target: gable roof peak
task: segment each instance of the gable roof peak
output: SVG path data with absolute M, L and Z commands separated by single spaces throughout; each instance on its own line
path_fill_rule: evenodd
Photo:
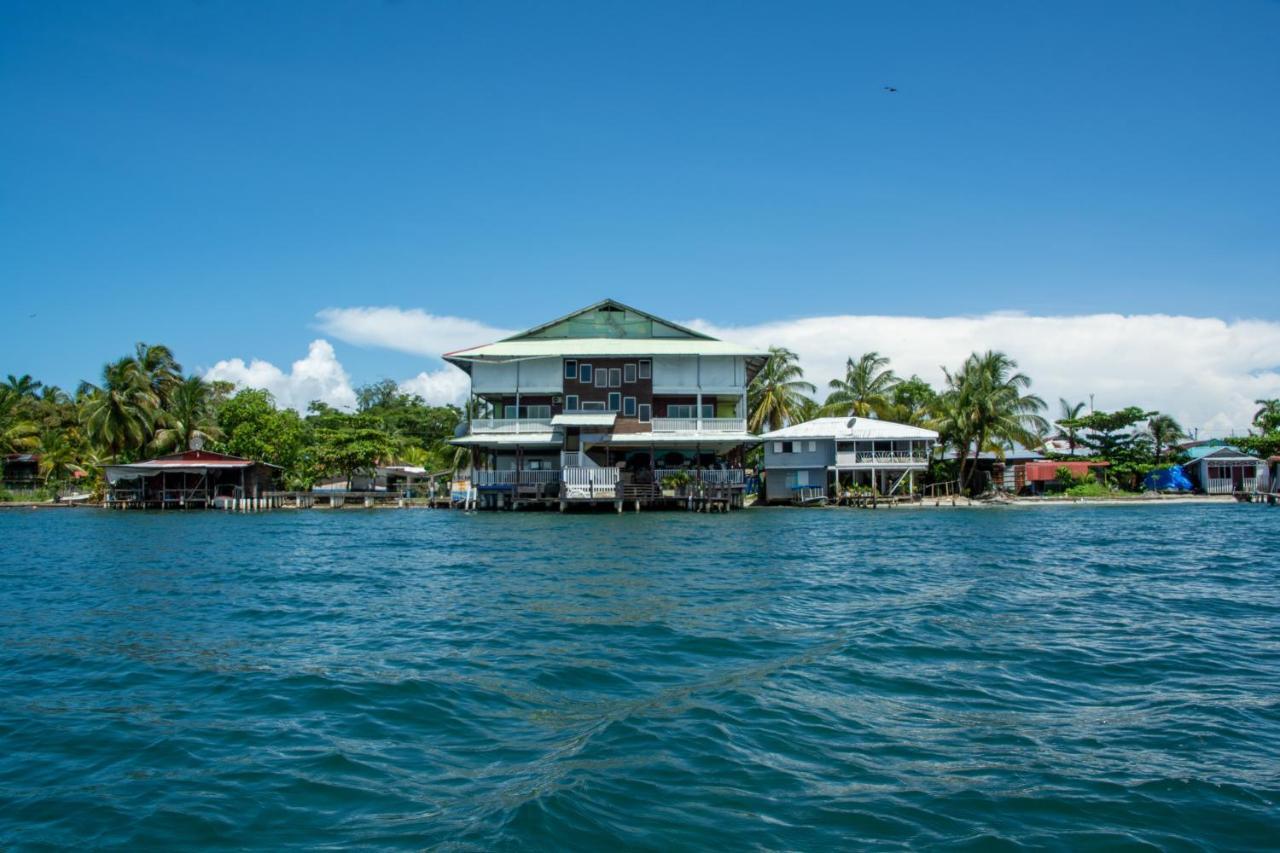
M 611 298 L 606 298 L 597 302 L 504 339 L 510 341 L 538 338 L 687 338 L 712 341 L 718 339 Z

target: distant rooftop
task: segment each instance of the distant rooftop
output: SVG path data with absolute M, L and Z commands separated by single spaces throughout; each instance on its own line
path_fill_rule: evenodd
M 797 438 L 863 439 L 937 440 L 938 432 L 919 427 L 878 419 L 858 417 L 823 417 L 790 426 L 764 434 L 760 437 L 767 440 Z

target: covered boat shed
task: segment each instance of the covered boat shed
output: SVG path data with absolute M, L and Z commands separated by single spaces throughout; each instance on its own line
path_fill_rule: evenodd
M 244 506 L 243 501 L 256 501 L 279 489 L 281 468 L 270 464 L 204 450 L 190 450 L 140 462 L 105 466 L 107 485 L 106 501 L 108 506 L 138 508 L 203 508 Z

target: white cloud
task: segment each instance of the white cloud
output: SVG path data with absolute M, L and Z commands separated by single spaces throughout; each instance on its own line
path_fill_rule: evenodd
M 239 358 L 220 361 L 205 373 L 205 379 L 229 381 L 240 387 L 262 388 L 272 392 L 278 405 L 304 412 L 311 400 L 319 400 L 340 408 L 354 408 L 355 394 L 348 375 L 338 360 L 331 344 L 327 340 L 319 339 L 310 343 L 307 356 L 293 363 L 290 372 L 286 373 L 270 362 L 256 359 L 247 364 Z
M 468 395 L 470 384 L 469 376 L 461 370 L 450 365 L 435 371 L 423 371 L 416 376 L 400 382 L 400 388 L 403 392 L 420 395 L 427 403 L 434 405 L 456 404 L 461 405 Z
M 318 326 L 326 333 L 350 344 L 380 347 L 417 355 L 436 357 L 443 353 L 488 343 L 512 335 L 512 331 L 496 328 L 481 322 L 463 318 L 433 315 L 418 309 L 402 309 L 395 307 L 353 307 L 349 308 L 327 308 L 317 313 Z
M 1033 390 L 1050 404 L 1049 415 L 1057 415 L 1057 399 L 1087 400 L 1092 392 L 1098 409 L 1117 409 L 1132 404 L 1171 413 L 1187 428 L 1199 427 L 1202 435 L 1245 431 L 1251 420 L 1255 399 L 1280 396 L 1280 322 L 1159 315 L 1093 315 L 1046 317 L 1003 312 L 970 317 L 834 316 L 804 318 L 747 326 L 727 327 L 696 320 L 688 324 L 719 337 L 751 346 L 785 345 L 799 355 L 807 377 L 822 389 L 828 380 L 842 374 L 845 358 L 873 350 L 890 357 L 894 371 L 902 375 L 916 374 L 937 385 L 943 380 L 940 366 L 957 367 L 970 352 L 995 348 L 1008 353 L 1033 380 Z

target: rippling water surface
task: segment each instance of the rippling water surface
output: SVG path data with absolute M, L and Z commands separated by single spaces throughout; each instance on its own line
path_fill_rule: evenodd
M 477 848 L 801 848 L 950 845 L 1119 846 L 1266 848 L 1280 844 L 1280 510 L 1243 506 L 888 511 L 754 510 L 726 516 L 499 514 L 399 511 L 150 514 L 85 511 L 0 511 L 0 845 Z

